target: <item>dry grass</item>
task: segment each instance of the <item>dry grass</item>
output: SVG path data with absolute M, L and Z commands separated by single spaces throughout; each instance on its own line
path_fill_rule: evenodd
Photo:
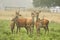
M 40 17 L 42 20 L 43 16 L 50 21 L 59 22 L 60 24 L 60 13 L 54 13 L 46 12 L 42 12 L 40 13 Z M 10 11 L 0 10 L 0 19 L 7 20 L 5 19 L 10 20 L 15 16 L 15 12 L 17 11 Z M 20 11 L 20 15 L 21 13 L 23 17 L 27 17 L 30 18 L 31 16 L 31 11 Z

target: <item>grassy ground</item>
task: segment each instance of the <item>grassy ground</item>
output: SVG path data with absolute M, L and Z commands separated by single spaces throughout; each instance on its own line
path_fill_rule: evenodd
M 36 31 L 36 29 L 34 29 L 34 32 L 32 37 L 28 35 L 27 34 L 25 29 L 23 28 L 21 28 L 20 32 L 16 34 L 16 32 L 13 34 L 11 33 L 10 28 L 10 24 L 9 26 L 10 22 L 11 21 L 5 20 L 0 20 L 0 40 L 60 40 L 60 24 L 58 23 L 53 22 L 49 23 L 49 35 L 47 31 L 47 34 L 44 34 L 44 29 L 41 29 L 41 31 L 40 36 L 37 36 Z M 16 27 L 15 30 L 16 31 Z

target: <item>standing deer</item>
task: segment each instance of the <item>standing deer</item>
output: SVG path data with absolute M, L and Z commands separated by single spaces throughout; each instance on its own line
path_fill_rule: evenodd
M 20 28 L 23 27 L 27 30 L 27 35 L 30 31 L 30 35 L 32 33 L 32 29 L 34 25 L 33 24 L 34 18 L 34 14 L 32 12 L 31 16 L 32 16 L 31 20 L 30 18 L 18 18 L 19 15 L 18 15 L 14 18 L 12 19 L 13 21 L 11 28 L 13 30 L 11 30 L 13 33 L 14 25 L 15 23 L 17 27 L 17 31 L 16 32 L 20 31 Z M 21 16 L 21 15 L 20 14 L 20 16 Z
M 46 33 L 47 29 L 49 33 L 48 23 L 49 25 L 49 20 L 45 19 L 42 19 L 42 21 L 39 17 L 39 14 L 41 11 L 37 12 L 35 12 L 36 14 L 35 13 L 36 17 L 36 24 L 35 22 L 37 33 L 40 33 L 40 28 L 44 28 L 45 29 L 45 33 Z

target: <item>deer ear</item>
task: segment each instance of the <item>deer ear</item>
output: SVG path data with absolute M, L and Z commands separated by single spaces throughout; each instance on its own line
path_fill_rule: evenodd
M 34 16 L 35 18 L 35 15 L 32 11 L 31 16 Z
M 38 12 L 34 11 L 32 12 L 36 13 Z
M 41 10 L 39 10 L 39 13 L 41 13 Z
M 18 16 L 23 16 L 21 14 Z
M 31 14 L 32 15 L 34 15 L 33 11 Z

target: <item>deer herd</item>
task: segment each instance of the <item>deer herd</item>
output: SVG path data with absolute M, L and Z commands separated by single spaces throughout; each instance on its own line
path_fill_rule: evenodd
M 19 12 L 16 12 L 16 16 L 13 18 L 12 18 L 11 22 L 12 20 L 11 25 L 11 31 L 13 34 L 14 30 L 16 24 L 17 29 L 16 32 L 20 32 L 20 30 L 23 26 L 26 30 L 28 35 L 29 34 L 32 34 L 34 30 L 34 26 L 36 29 L 37 34 L 40 34 L 40 28 L 44 28 L 46 34 L 47 30 L 49 33 L 48 23 L 49 25 L 49 20 L 45 19 L 40 19 L 39 17 L 39 13 L 41 13 L 41 11 L 35 12 L 37 11 L 33 11 L 32 13 L 31 11 L 31 18 L 26 18 L 22 17 L 24 18 L 20 17 L 23 15 L 19 14 Z M 36 17 L 36 21 L 34 21 L 35 19 Z

